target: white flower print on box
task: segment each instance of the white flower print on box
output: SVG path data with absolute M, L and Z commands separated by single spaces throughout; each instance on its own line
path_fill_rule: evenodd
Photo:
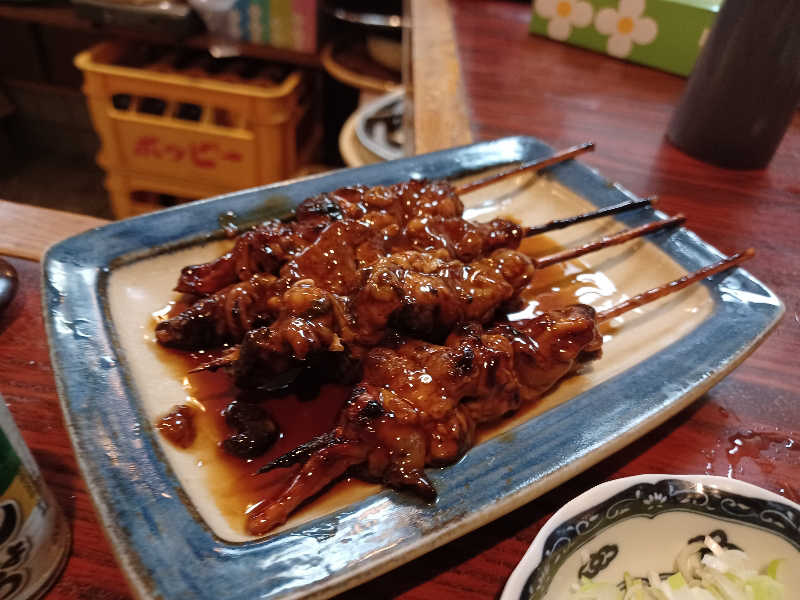
M 586 27 L 592 23 L 593 7 L 589 2 L 582 0 L 536 0 L 534 7 L 539 16 L 548 21 L 547 32 L 549 38 L 563 41 L 568 39 L 573 27 Z
M 631 53 L 634 44 L 645 45 L 652 43 L 657 36 L 658 30 L 656 22 L 651 18 L 642 16 L 645 8 L 645 0 L 620 0 L 617 9 L 609 8 L 602 9 L 597 13 L 594 24 L 599 33 L 609 36 L 606 47 L 608 54 L 621 58 L 625 58 Z

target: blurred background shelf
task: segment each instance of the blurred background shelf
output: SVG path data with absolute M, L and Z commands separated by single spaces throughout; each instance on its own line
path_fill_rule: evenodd
M 119 37 L 161 44 L 178 42 L 182 45 L 194 48 L 209 48 L 209 36 L 205 33 L 192 35 L 179 40 L 163 35 L 153 34 L 122 27 L 98 25 L 77 16 L 73 6 L 60 4 L 45 5 L 0 4 L 0 20 L 14 21 L 49 27 L 55 27 L 80 32 L 86 32 L 99 37 Z M 319 53 L 307 53 L 260 44 L 242 42 L 237 44 L 240 55 L 288 63 L 300 66 L 317 67 L 321 66 Z M 84 47 L 90 46 L 91 42 Z

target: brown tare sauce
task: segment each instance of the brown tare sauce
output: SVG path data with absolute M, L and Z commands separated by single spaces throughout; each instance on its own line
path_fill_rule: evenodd
M 192 445 L 196 436 L 196 427 L 194 423 L 195 409 L 186 405 L 177 405 L 168 414 L 161 417 L 157 423 L 157 427 L 162 435 L 172 443 L 181 448 L 186 449 Z
M 302 401 L 292 394 L 280 396 L 257 392 L 243 392 L 234 387 L 228 377 L 222 372 L 186 373 L 191 369 L 209 360 L 213 355 L 209 353 L 189 353 L 160 347 L 164 360 L 173 366 L 177 378 L 182 379 L 184 388 L 194 407 L 194 422 L 197 433 L 194 442 L 187 450 L 197 457 L 197 466 L 205 471 L 209 489 L 217 506 L 233 529 L 244 532 L 245 515 L 256 503 L 275 495 L 288 476 L 295 474 L 293 469 L 280 469 L 261 475 L 255 475 L 259 468 L 304 442 L 333 428 L 334 422 L 350 391 L 348 386 L 329 384 L 323 386 L 317 399 Z M 265 409 L 279 427 L 280 435 L 270 450 L 258 458 L 245 460 L 230 455 L 220 448 L 220 442 L 236 432 L 226 422 L 223 411 L 235 399 L 257 403 Z M 349 479 L 334 486 L 334 495 L 358 495 L 371 484 Z M 322 503 L 328 504 L 329 498 L 321 498 L 308 504 L 306 510 L 320 509 Z M 159 421 L 157 425 L 167 439 L 173 440 L 160 425 L 171 413 Z M 184 308 L 175 304 L 168 316 L 176 314 Z
M 262 475 L 255 475 L 259 468 L 304 442 L 333 428 L 337 416 L 350 392 L 350 386 L 325 384 L 316 398 L 303 401 L 293 394 L 280 396 L 262 392 L 243 392 L 234 387 L 224 372 L 186 373 L 191 369 L 216 357 L 210 352 L 191 353 L 159 347 L 165 361 L 174 367 L 175 376 L 183 381 L 189 403 L 194 407 L 195 441 L 187 450 L 197 457 L 198 468 L 205 470 L 209 489 L 217 506 L 234 529 L 244 532 L 245 514 L 258 503 L 275 495 L 287 478 L 295 473 L 295 469 L 278 469 Z M 587 289 L 593 289 L 602 295 L 610 283 L 602 274 L 586 271 L 581 262 L 571 261 L 539 270 L 531 285 L 522 294 L 523 305 L 511 318 L 526 318 L 552 308 L 578 302 Z M 220 442 L 236 432 L 226 423 L 223 411 L 234 399 L 257 403 L 265 409 L 278 426 L 280 434 L 274 445 L 261 457 L 245 460 L 230 455 L 221 449 Z M 302 512 L 323 513 L 344 505 L 378 487 L 349 477 L 338 483 L 304 507 L 297 516 L 302 520 Z M 521 249 L 532 256 L 543 256 L 563 249 L 546 236 L 541 235 L 523 241 Z M 187 306 L 174 303 L 155 313 L 153 318 L 162 319 L 178 314 Z M 495 436 L 503 424 L 486 426 L 479 434 L 479 442 Z M 170 439 L 171 432 L 161 431 Z

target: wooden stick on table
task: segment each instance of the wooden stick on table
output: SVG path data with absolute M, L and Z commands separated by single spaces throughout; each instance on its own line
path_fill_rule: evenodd
M 48 247 L 54 243 L 93 228 L 105 225 L 108 221 L 88 216 L 37 207 L 0 200 L 0 231 L 7 233 L 0 236 L 0 255 L 11 256 L 39 261 Z
M 411 90 L 413 98 L 414 152 L 420 154 L 468 144 L 473 141 L 471 134 L 450 6 L 448 0 L 408 0 L 405 6 L 410 7 L 411 29 Z

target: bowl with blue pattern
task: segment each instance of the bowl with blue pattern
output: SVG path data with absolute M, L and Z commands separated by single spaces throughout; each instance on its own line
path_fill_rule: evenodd
M 747 555 L 748 567 L 758 571 L 777 558 L 781 561 L 781 579 L 788 598 L 800 597 L 800 505 L 776 494 L 742 481 L 709 475 L 642 475 L 609 481 L 594 487 L 562 507 L 543 527 L 506 584 L 500 600 L 567 600 L 583 584 L 596 581 L 614 584 L 623 591 L 625 578 L 644 579 L 654 574 L 664 581 L 677 572 L 676 559 L 687 546 L 705 540 L 722 548 L 741 550 Z

